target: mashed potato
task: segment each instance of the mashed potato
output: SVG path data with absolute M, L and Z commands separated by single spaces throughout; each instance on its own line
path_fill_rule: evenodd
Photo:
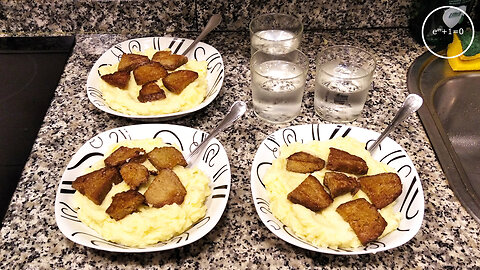
M 190 60 L 176 70 L 191 70 L 198 73 L 198 78 L 190 84 L 178 95 L 171 92 L 163 86 L 162 79 L 156 82 L 165 92 L 166 98 L 162 100 L 158 100 L 150 102 L 142 103 L 137 99 L 139 92 L 142 87 L 141 85 L 137 85 L 132 72 L 127 89 L 123 90 L 110 85 L 104 81 L 100 79 L 100 90 L 106 103 L 114 110 L 123 113 L 131 115 L 155 115 L 171 113 L 188 110 L 200 104 L 205 98 L 207 90 L 207 61 L 202 61 Z M 103 75 L 117 72 L 118 64 L 110 66 L 103 66 L 99 68 L 100 75 Z M 151 59 L 156 50 L 150 49 L 143 52 L 137 52 L 137 54 L 146 55 Z
M 329 147 L 341 149 L 364 159 L 369 167 L 368 175 L 386 172 L 395 172 L 393 168 L 374 160 L 369 153 L 364 149 L 365 145 L 350 137 L 333 139 L 328 141 L 314 141 L 307 143 L 294 143 L 287 146 L 282 146 L 279 157 L 273 163 L 271 167 L 266 173 L 263 180 L 269 195 L 270 205 L 272 212 L 280 221 L 293 230 L 295 234 L 316 246 L 336 248 L 351 248 L 361 246 L 361 243 L 349 225 L 336 211 L 337 206 L 353 199 L 362 198 L 368 199 L 365 193 L 360 190 L 353 196 L 349 193 L 336 197 L 330 206 L 317 213 L 310 210 L 299 204 L 293 204 L 287 198 L 288 193 L 294 189 L 305 179 L 308 174 L 295 173 L 286 171 L 286 158 L 296 152 L 303 151 L 318 156 L 327 162 Z M 393 210 L 394 202 L 379 211 L 388 224 L 381 237 L 396 229 L 402 216 Z M 312 173 L 322 184 L 326 169 Z
M 105 211 L 112 202 L 112 197 L 117 193 L 129 190 L 129 186 L 124 182 L 113 186 L 101 205 L 97 205 L 78 192 L 74 193 L 74 200 L 78 209 L 77 213 L 80 220 L 100 234 L 104 239 L 129 246 L 136 247 L 144 247 L 158 242 L 167 240 L 185 231 L 203 217 L 204 217 L 207 209 L 205 202 L 206 198 L 211 194 L 211 190 L 209 186 L 209 178 L 201 171 L 196 168 L 193 169 L 176 166 L 173 170 L 179 178 L 187 191 L 187 195 L 181 205 L 174 204 L 165 206 L 161 208 L 156 208 L 145 206 L 141 206 L 138 212 L 133 213 L 118 221 L 111 218 Z M 139 140 L 125 141 L 118 144 L 110 151 L 112 152 L 121 146 L 134 147 L 140 147 L 148 151 L 152 150 L 155 146 L 160 147 L 164 145 L 161 139 L 149 139 L 147 140 Z M 90 168 L 93 170 L 103 167 L 103 160 Z M 149 184 L 139 187 L 139 192 L 143 194 L 146 190 Z M 154 170 L 154 167 L 147 161 L 143 164 L 150 170 Z M 153 177 L 149 177 L 151 182 Z

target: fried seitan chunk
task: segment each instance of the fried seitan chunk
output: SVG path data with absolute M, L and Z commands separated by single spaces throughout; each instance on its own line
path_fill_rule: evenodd
M 183 202 L 186 195 L 186 190 L 177 175 L 170 169 L 160 169 L 157 175 L 154 179 L 144 194 L 147 202 L 152 206 L 158 208 L 175 203 L 181 205 Z
M 377 209 L 380 209 L 388 205 L 394 201 L 401 194 L 402 190 L 402 185 L 401 181 L 399 177 L 396 173 L 382 173 L 377 175 L 365 176 L 359 178 L 361 190 L 365 192 L 370 200 Z
M 133 190 L 130 190 L 115 194 L 112 199 L 112 203 L 110 205 L 106 210 L 106 212 L 109 216 L 117 221 L 120 220 L 134 212 L 137 211 L 140 206 L 145 203 L 145 198 L 142 194 L 137 191 Z
M 149 82 L 157 81 L 158 80 L 167 76 L 168 73 L 162 65 L 156 62 L 150 62 L 150 63 L 139 66 L 133 70 L 133 72 L 134 78 L 138 86 L 139 85 L 143 85 Z
M 128 162 L 137 162 L 141 163 L 145 161 L 146 159 L 145 150 L 141 148 L 131 148 L 123 146 L 121 146 L 116 150 L 108 157 L 104 160 L 105 165 L 109 167 L 120 166 Z
M 163 51 L 157 51 L 152 57 L 152 61 L 159 62 L 160 59 L 168 56 L 172 54 L 171 51 L 165 50 Z
M 187 163 L 181 152 L 174 147 L 169 146 L 161 147 L 160 148 L 156 147 L 151 151 L 146 155 L 148 155 L 148 159 L 157 170 L 160 170 L 166 168 L 172 169 L 174 167 L 178 165 L 183 166 L 187 166 Z
M 326 172 L 324 178 L 323 184 L 329 189 L 330 195 L 334 198 L 341 195 L 345 194 L 349 192 L 353 195 L 357 193 L 360 188 L 360 184 L 355 177 L 350 177 L 342 173 L 336 172 Z
M 164 90 L 159 87 L 155 82 L 152 82 L 144 84 L 139 92 L 139 96 L 136 98 L 142 103 L 165 99 L 166 97 Z
M 113 86 L 122 89 L 126 89 L 128 85 L 128 83 L 130 79 L 130 73 L 125 71 L 118 71 L 111 74 L 108 74 L 101 76 L 101 79 Z
M 369 242 L 377 239 L 382 234 L 384 230 L 387 225 L 387 223 L 374 206 L 367 201 L 363 197 L 340 205 L 336 210 L 342 217 L 350 226 L 353 230 L 359 239 L 362 244 L 365 245 Z
M 139 66 L 147 63 L 151 61 L 149 59 L 147 56 L 136 54 L 123 54 L 117 68 L 118 71 L 124 71 L 129 72 L 133 70 Z
M 165 51 L 159 51 L 153 55 L 152 60 L 153 61 L 160 63 L 164 68 L 170 71 L 172 71 L 185 64 L 188 62 L 188 58 L 186 56 L 174 54 L 171 54 L 171 52 Z
M 322 185 L 318 180 L 318 179 L 311 175 L 309 175 L 303 182 L 287 195 L 287 199 L 293 203 L 302 205 L 307 208 L 315 212 L 317 212 L 329 206 L 333 201 L 329 194 L 327 193 Z
M 106 167 L 101 169 L 100 169 L 79 177 L 72 183 L 72 187 L 78 191 L 89 199 L 96 204 L 99 205 L 102 203 L 105 197 L 112 188 L 112 183 L 117 183 L 121 182 L 121 178 L 119 174 L 117 169 L 112 167 Z
M 130 162 L 121 166 L 120 171 L 121 176 L 122 178 L 130 188 L 134 190 L 136 189 L 141 185 L 147 182 L 148 181 L 149 173 L 148 169 L 143 165 L 138 163 Z
M 325 165 L 325 161 L 322 159 L 308 153 L 304 152 L 297 152 L 287 157 L 286 170 L 299 173 L 311 173 L 315 171 L 322 170 Z
M 198 77 L 198 73 L 194 71 L 188 70 L 181 70 L 170 73 L 166 77 L 162 79 L 164 86 L 170 91 L 176 94 L 180 94 L 189 84 L 195 81 Z
M 358 175 L 362 175 L 368 173 L 368 167 L 365 161 L 361 158 L 357 156 L 349 154 L 348 152 L 334 148 L 330 148 L 330 152 L 328 158 L 326 167 L 328 170 L 337 171 Z

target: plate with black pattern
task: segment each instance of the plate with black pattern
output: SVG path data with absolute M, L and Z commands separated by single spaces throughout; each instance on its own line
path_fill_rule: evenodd
M 193 59 L 199 61 L 207 61 L 207 92 L 206 96 L 202 102 L 196 106 L 188 110 L 171 113 L 155 115 L 134 115 L 122 113 L 110 108 L 104 99 L 101 92 L 100 87 L 101 78 L 98 70 L 101 66 L 117 64 L 124 53 L 132 53 L 141 52 L 149 49 L 160 50 L 170 49 L 175 54 L 181 54 L 194 41 L 190 39 L 171 37 L 145 37 L 125 41 L 115 45 L 106 51 L 94 64 L 88 75 L 86 87 L 87 95 L 90 101 L 94 106 L 103 111 L 113 115 L 134 119 L 135 120 L 149 122 L 170 120 L 184 116 L 202 109 L 211 103 L 218 95 L 222 86 L 224 78 L 224 64 L 221 56 L 217 49 L 210 45 L 200 42 L 186 55 L 189 59 Z
M 356 139 L 368 146 L 376 140 L 380 134 L 374 131 L 352 126 L 329 124 L 309 124 L 288 127 L 278 130 L 266 138 L 259 146 L 252 165 L 251 176 L 251 188 L 256 210 L 263 223 L 270 231 L 283 240 L 298 247 L 318 252 L 339 255 L 352 255 L 374 253 L 397 247 L 407 242 L 416 235 L 422 224 L 424 212 L 424 197 L 420 179 L 413 163 L 403 148 L 390 138 L 386 138 L 373 153 L 373 159 L 387 164 L 396 170 L 402 182 L 403 187 L 401 195 L 397 198 L 394 210 L 401 213 L 402 218 L 398 228 L 382 238 L 357 248 L 332 248 L 318 247 L 295 235 L 293 231 L 274 216 L 271 211 L 267 191 L 262 181 L 263 177 L 272 163 L 279 155 L 280 146 L 295 142 L 326 141 L 340 136 L 344 137 L 348 136 Z
M 210 180 L 209 186 L 211 191 L 205 202 L 207 209 L 206 215 L 185 232 L 167 241 L 162 242 L 143 248 L 130 247 L 104 240 L 99 234 L 78 219 L 73 198 L 75 191 L 72 187 L 72 182 L 79 176 L 85 174 L 85 170 L 94 164 L 106 158 L 105 154 L 112 145 L 125 140 L 156 138 L 160 137 L 166 143 L 178 146 L 184 155 L 188 154 L 205 139 L 207 134 L 199 130 L 183 126 L 164 124 L 139 124 L 112 129 L 99 134 L 88 140 L 73 156 L 65 169 L 57 190 L 55 202 L 55 216 L 58 227 L 67 238 L 78 244 L 97 249 L 115 252 L 151 252 L 171 249 L 187 245 L 198 240 L 211 231 L 221 218 L 227 203 L 231 186 L 231 172 L 228 157 L 221 143 L 214 137 L 197 157 L 193 164 L 205 173 Z

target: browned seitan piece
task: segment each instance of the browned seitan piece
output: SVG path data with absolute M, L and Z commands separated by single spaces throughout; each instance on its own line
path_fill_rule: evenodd
M 396 173 L 383 173 L 378 175 L 364 176 L 359 178 L 361 190 L 365 192 L 370 200 L 375 206 L 378 210 L 388 205 L 394 201 L 401 195 L 402 191 L 402 185 L 401 181 L 399 177 Z
M 168 146 L 163 147 L 156 147 L 151 151 L 146 155 L 148 155 L 148 159 L 157 170 L 161 170 L 162 169 L 167 168 L 171 169 L 178 165 L 183 166 L 187 166 L 186 160 L 184 158 L 181 152 L 174 147 Z
M 185 64 L 188 62 L 188 58 L 186 56 L 174 54 L 169 54 L 169 52 L 167 51 L 159 51 L 153 55 L 152 60 L 153 61 L 160 63 L 166 70 L 172 71 Z
M 166 76 L 166 77 L 162 79 L 162 81 L 165 87 L 171 92 L 176 94 L 180 94 L 189 84 L 195 81 L 198 77 L 198 73 L 194 71 L 188 70 L 180 70 L 171 73 Z
M 141 65 L 143 65 L 151 61 L 149 59 L 147 56 L 136 54 L 123 54 L 117 68 L 118 71 L 124 71 L 129 72 L 133 70 L 137 67 Z
M 302 205 L 307 208 L 315 212 L 317 212 L 329 206 L 333 201 L 333 200 L 330 196 L 325 190 L 321 183 L 313 175 L 309 175 L 303 182 L 287 195 L 287 199 L 293 203 Z
M 118 183 L 122 181 L 119 173 L 117 169 L 113 167 L 107 167 L 100 169 L 79 177 L 72 183 L 72 187 L 78 191 L 89 199 L 96 204 L 99 205 L 102 203 L 105 197 L 111 189 L 113 183 Z
M 133 72 L 134 78 L 138 86 L 139 85 L 143 85 L 149 82 L 153 82 L 158 80 L 167 76 L 168 73 L 162 65 L 156 62 L 151 62 L 146 64 L 139 66 L 133 70 Z
M 311 173 L 323 169 L 325 165 L 325 161 L 324 160 L 313 155 L 305 152 L 297 152 L 287 157 L 286 169 L 291 172 L 304 173 Z
M 351 177 L 346 175 L 342 173 L 334 172 L 326 172 L 324 178 L 323 184 L 329 189 L 330 193 L 333 198 L 350 192 L 353 196 L 357 193 L 360 188 L 360 183 L 355 177 Z
M 112 203 L 110 205 L 107 209 L 106 212 L 109 216 L 117 221 L 120 220 L 138 210 L 139 207 L 145 203 L 145 198 L 142 194 L 137 191 L 133 190 L 129 190 L 119 193 L 115 194 L 112 199 Z
M 157 100 L 161 100 L 166 98 L 166 95 L 163 89 L 161 89 L 155 82 L 152 82 L 144 84 L 139 92 L 139 96 L 137 98 L 141 103 L 149 102 Z
M 160 169 L 157 175 L 154 179 L 144 194 L 145 198 L 149 205 L 154 206 L 152 207 L 160 208 L 166 205 L 170 205 L 175 203 L 181 206 L 187 193 L 185 188 L 176 174 L 170 169 Z
M 168 56 L 172 54 L 171 51 L 163 50 L 165 51 L 161 50 L 163 51 L 158 51 L 153 55 L 152 60 L 153 61 L 159 62 L 160 59 Z
M 130 162 L 121 166 L 120 171 L 121 176 L 123 180 L 130 188 L 135 190 L 136 189 L 141 185 L 148 182 L 149 172 L 147 168 L 143 165 L 139 163 L 131 162 Z
M 368 173 L 368 167 L 365 161 L 361 158 L 357 156 L 349 154 L 348 152 L 338 149 L 334 148 L 330 148 L 330 152 L 328 158 L 326 168 L 329 170 L 343 172 L 358 175 L 362 175 Z
M 366 245 L 367 243 L 377 239 L 382 234 L 384 230 L 387 225 L 387 223 L 374 206 L 364 199 L 365 198 L 360 198 L 340 205 L 336 210 L 342 217 L 350 226 L 353 230 L 363 245 Z
M 130 73 L 125 71 L 118 71 L 111 74 L 108 74 L 101 76 L 101 79 L 105 81 L 107 83 L 115 87 L 117 87 L 121 89 L 126 89 L 128 85 L 128 83 L 130 79 Z
M 128 162 L 137 162 L 141 163 L 145 161 L 146 159 L 146 153 L 144 149 L 140 148 L 131 148 L 123 146 L 122 146 L 117 149 L 108 157 L 104 160 L 105 165 L 109 167 L 120 166 Z

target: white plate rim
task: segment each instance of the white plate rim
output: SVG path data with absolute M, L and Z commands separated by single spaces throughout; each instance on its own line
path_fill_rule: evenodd
M 96 249 L 113 252 L 136 253 L 162 251 L 176 248 L 190 244 L 200 239 L 214 228 L 222 216 L 227 204 L 231 186 L 231 169 L 225 149 L 219 141 L 213 138 L 198 156 L 193 165 L 202 170 L 210 179 L 211 195 L 206 199 L 207 211 L 205 216 L 185 232 L 167 241 L 143 248 L 129 247 L 104 240 L 99 234 L 78 220 L 73 203 L 73 195 L 75 191 L 71 186 L 72 181 L 78 176 L 82 174 L 87 167 L 104 158 L 103 153 L 113 144 L 119 141 L 160 137 L 166 142 L 180 146 L 184 155 L 189 153 L 206 137 L 207 133 L 193 128 L 183 126 L 167 124 L 138 124 L 111 129 L 103 132 L 86 141 L 75 153 L 71 158 L 63 174 L 58 186 L 55 199 L 55 217 L 57 225 L 62 233 L 69 239 L 75 243 Z
M 173 53 L 181 53 L 194 41 L 190 39 L 173 37 L 143 37 L 127 40 L 119 43 L 113 46 L 103 53 L 96 61 L 88 74 L 86 86 L 87 96 L 90 101 L 96 108 L 113 115 L 141 121 L 165 121 L 181 117 L 197 111 L 209 105 L 219 94 L 224 81 L 224 65 L 222 57 L 219 51 L 212 46 L 203 42 L 199 42 L 187 55 L 191 60 L 192 58 L 198 61 L 207 60 L 207 96 L 200 104 L 189 110 L 166 114 L 154 115 L 131 115 L 122 113 L 114 110 L 107 105 L 98 86 L 101 79 L 98 72 L 100 66 L 115 64 L 119 62 L 120 58 L 123 53 L 131 53 L 152 48 L 158 50 L 171 49 Z
M 251 190 L 254 203 L 257 213 L 264 224 L 273 234 L 285 241 L 301 248 L 321 253 L 337 255 L 357 255 L 381 252 L 403 245 L 415 236 L 422 224 L 424 213 L 424 196 L 420 178 L 413 163 L 403 148 L 394 141 L 387 137 L 374 152 L 372 156 L 377 160 L 381 160 L 396 169 L 402 181 L 403 187 L 402 193 L 398 199 L 394 208 L 402 214 L 402 220 L 398 229 L 379 240 L 372 242 L 366 246 L 351 249 L 341 248 L 324 248 L 314 246 L 297 236 L 286 226 L 272 215 L 270 208 L 267 193 L 261 179 L 270 163 L 276 158 L 281 145 L 289 144 L 295 141 L 307 142 L 315 140 L 324 141 L 340 136 L 349 136 L 359 140 L 368 146 L 381 134 L 377 132 L 359 127 L 335 124 L 304 124 L 280 129 L 267 136 L 258 147 L 252 166 L 251 175 Z

